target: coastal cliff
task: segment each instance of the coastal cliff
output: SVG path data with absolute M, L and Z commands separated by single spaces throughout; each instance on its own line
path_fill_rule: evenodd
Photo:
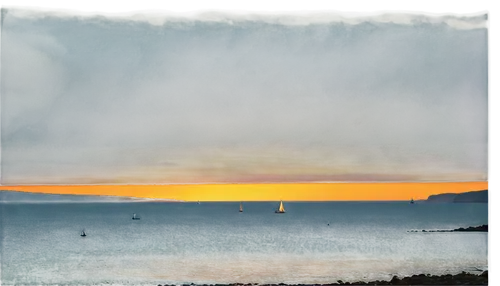
M 488 203 L 488 190 L 482 190 L 478 191 L 474 191 L 463 193 L 458 194 L 454 193 L 449 193 L 433 195 L 429 196 L 425 202 L 438 203 Z

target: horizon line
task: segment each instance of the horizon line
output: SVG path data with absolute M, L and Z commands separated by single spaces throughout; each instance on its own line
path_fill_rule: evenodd
M 82 194 L 72 194 L 50 193 L 43 193 L 31 192 L 12 190 L 0 190 L 0 193 L 9 192 L 31 194 L 65 196 L 93 197 L 123 198 L 134 199 L 139 199 L 147 201 L 161 203 L 161 201 L 168 201 L 169 203 L 173 203 L 177 202 L 182 203 L 196 203 L 200 202 L 213 203 L 242 203 L 259 202 L 259 203 L 283 201 L 290 203 L 313 202 L 406 202 L 414 199 L 410 198 L 409 200 L 281 200 L 283 199 L 277 200 L 228 200 L 224 201 L 216 200 L 183 200 L 167 198 L 153 198 L 130 196 L 104 195 Z M 479 190 L 463 192 L 463 193 L 488 191 L 491 192 L 491 189 L 485 189 L 483 190 Z M 451 194 L 462 194 L 460 193 L 440 193 L 434 195 Z M 427 201 L 427 199 L 418 199 L 414 202 Z M 123 201 L 121 202 L 127 203 L 127 201 Z M 134 202 L 137 203 L 142 203 L 140 202 Z

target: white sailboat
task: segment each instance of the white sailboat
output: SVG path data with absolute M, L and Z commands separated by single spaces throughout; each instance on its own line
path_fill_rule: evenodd
M 285 211 L 284 206 L 282 201 L 280 201 L 280 205 L 278 210 L 275 211 L 275 213 L 285 213 Z

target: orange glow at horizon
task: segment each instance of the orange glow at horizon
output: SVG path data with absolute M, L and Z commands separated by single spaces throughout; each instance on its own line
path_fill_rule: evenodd
M 159 199 L 169 199 L 185 201 L 273 201 L 277 200 L 298 201 L 371 201 L 408 200 L 412 198 L 416 200 L 425 199 L 430 195 L 444 193 L 460 193 L 470 191 L 484 190 L 488 188 L 488 182 L 456 182 L 428 183 L 423 183 L 298 183 L 266 184 L 214 184 L 192 185 L 28 185 L 2 186 L 2 189 L 7 190 L 38 193 L 60 194 L 117 196 Z

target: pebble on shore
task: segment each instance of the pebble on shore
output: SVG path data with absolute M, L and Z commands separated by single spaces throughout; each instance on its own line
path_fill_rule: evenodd
M 354 282 L 343 282 L 341 279 L 334 283 L 328 284 L 287 284 L 283 283 L 275 284 L 240 283 L 222 284 L 184 284 L 180 285 L 158 284 L 158 286 L 237 286 L 251 286 L 255 285 L 266 286 L 286 286 L 290 285 L 301 286 L 319 286 L 342 285 L 488 285 L 488 271 L 485 271 L 478 275 L 464 272 L 454 275 L 449 274 L 443 275 L 438 275 L 422 274 L 404 277 L 402 278 L 395 276 L 389 281 L 383 281 L 379 280 L 367 282 L 362 281 Z

